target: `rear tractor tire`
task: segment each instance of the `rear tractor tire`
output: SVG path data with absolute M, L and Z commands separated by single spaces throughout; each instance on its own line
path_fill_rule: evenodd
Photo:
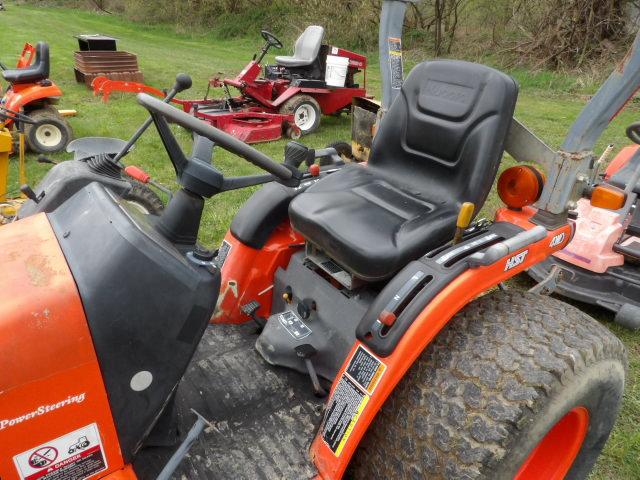
M 130 190 L 122 195 L 122 199 L 141 213 L 147 215 L 154 215 L 159 216 L 164 209 L 164 205 L 160 197 L 150 188 L 148 186 L 136 181 L 132 181 Z
M 477 299 L 456 315 L 419 357 L 384 405 L 359 447 L 350 466 L 351 478 L 438 479 L 584 479 L 590 472 L 612 429 L 620 407 L 625 382 L 626 356 L 623 344 L 601 324 L 575 308 L 552 298 L 521 292 L 497 292 Z
M 317 130 L 320 124 L 321 116 L 321 108 L 317 101 L 309 95 L 300 94 L 292 97 L 283 104 L 280 109 L 280 113 L 294 116 L 295 125 L 300 129 L 301 135 L 306 135 Z
M 64 150 L 73 137 L 72 130 L 66 119 L 53 107 L 45 107 L 28 112 L 28 116 L 32 118 L 36 123 L 34 124 L 25 124 L 25 137 L 28 148 L 35 153 L 54 153 Z

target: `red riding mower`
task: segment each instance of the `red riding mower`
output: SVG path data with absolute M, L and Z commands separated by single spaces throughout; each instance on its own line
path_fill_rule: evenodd
M 8 69 L 5 65 L 1 64 L 3 78 L 10 84 L 1 101 L 1 105 L 14 112 L 23 112 L 33 119 L 35 123 L 26 125 L 25 132 L 27 146 L 34 152 L 49 153 L 60 151 L 64 149 L 73 136 L 71 128 L 65 118 L 54 106 L 62 95 L 61 89 L 49 79 L 50 63 L 48 43 L 40 42 L 34 47 L 27 43 L 25 46 L 15 69 Z M 6 126 L 11 129 L 12 123 L 7 122 Z
M 606 328 L 576 309 L 551 298 L 493 287 L 564 248 L 573 233 L 565 210 L 544 199 L 575 195 L 575 182 L 551 171 L 536 209 L 529 190 L 516 181 L 499 192 L 509 207 L 498 210 L 495 222 L 469 224 L 471 208 L 479 211 L 491 188 L 506 143 L 515 157 L 537 140 L 512 118 L 518 90 L 513 79 L 489 67 L 460 61 L 423 62 L 412 71 L 379 127 L 367 165 L 311 167 L 305 174 L 297 167 L 314 163 L 315 152 L 295 143 L 288 144 L 283 165 L 235 138 L 155 98 L 140 93 L 137 100 L 149 110 L 181 185 L 159 218 L 139 213 L 98 182 L 87 185 L 50 213 L 26 217 L 0 230 L 5 285 L 0 290 L 0 475 L 3 479 L 60 477 L 121 479 L 182 477 L 187 478 L 341 478 L 347 470 L 352 478 L 584 478 L 593 466 L 615 422 L 624 387 L 626 358 L 623 346 Z M 196 244 L 204 200 L 226 191 L 274 181 L 258 191 L 238 213 L 217 255 Z M 207 161 L 215 144 L 266 170 L 266 174 L 228 178 Z M 204 138 L 209 151 L 186 156 L 168 126 L 171 121 L 195 133 L 196 145 Z M 587 164 L 558 154 L 559 173 Z M 177 449 L 166 446 L 191 425 L 191 410 L 198 412 L 197 420 Z M 68 449 L 84 436 L 87 448 L 69 455 Z
M 247 143 L 253 143 L 277 140 L 285 133 L 289 138 L 296 139 L 317 129 L 320 124 L 322 114 L 328 115 L 349 111 L 353 98 L 366 96 L 366 57 L 340 48 L 323 44 L 324 30 L 321 26 L 309 26 L 297 40 L 293 56 L 276 56 L 276 65 L 266 65 L 264 78 L 259 77 L 262 71 L 261 63 L 271 47 L 279 49 L 284 45 L 272 34 L 264 30 L 260 33 L 266 42 L 262 49 L 235 78 L 221 80 L 217 78 L 210 80 L 209 87 L 222 87 L 225 93 L 223 98 L 209 100 L 208 93 L 203 100 L 172 100 L 182 106 L 184 110 Z M 163 96 L 159 90 L 132 82 L 113 81 L 99 76 L 93 83 L 94 92 L 107 99 L 112 91 L 144 92 Z M 362 71 L 364 75 L 364 87 L 356 83 L 355 76 Z M 239 89 L 240 96 L 232 96 L 228 87 Z

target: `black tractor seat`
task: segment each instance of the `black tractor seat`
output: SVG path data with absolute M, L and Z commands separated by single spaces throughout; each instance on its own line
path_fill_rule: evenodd
M 324 28 L 320 26 L 312 26 L 307 27 L 303 33 L 298 38 L 295 44 L 293 56 L 276 56 L 275 59 L 278 65 L 286 67 L 303 67 L 312 65 L 316 60 L 321 47 L 324 34 Z
M 18 69 L 7 69 L 2 72 L 3 78 L 8 82 L 12 84 L 18 84 L 33 83 L 48 79 L 50 71 L 49 47 L 47 43 L 43 42 L 38 42 L 35 48 L 35 58 L 33 64 L 24 68 Z
M 350 165 L 320 181 L 292 200 L 289 210 L 292 225 L 309 241 L 357 277 L 367 281 L 380 281 L 390 277 L 412 260 L 443 244 L 453 236 L 458 212 L 463 201 L 474 202 L 477 211 L 481 208 L 492 186 L 503 153 L 504 143 L 512 118 L 518 91 L 517 85 L 511 77 L 489 67 L 463 61 L 440 60 L 418 64 L 406 80 L 399 95 L 384 118 L 373 143 L 368 165 Z

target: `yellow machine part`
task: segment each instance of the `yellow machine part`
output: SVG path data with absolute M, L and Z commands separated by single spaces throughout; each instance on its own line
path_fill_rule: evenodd
M 352 136 L 351 140 L 352 148 L 352 153 L 355 160 L 361 162 L 366 162 L 368 159 L 374 134 L 374 128 L 376 124 L 378 111 L 380 108 L 380 103 L 372 99 L 361 97 L 355 97 L 352 102 Z
M 12 150 L 12 136 L 10 131 L 5 128 L 0 129 L 0 202 L 6 201 L 6 197 L 8 186 L 9 164 L 9 157 Z

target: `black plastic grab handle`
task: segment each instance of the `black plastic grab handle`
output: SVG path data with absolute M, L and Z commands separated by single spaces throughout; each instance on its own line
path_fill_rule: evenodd
M 285 181 L 290 180 L 294 173 L 286 167 L 276 162 L 268 156 L 230 135 L 214 127 L 207 124 L 193 116 L 163 102 L 147 94 L 139 93 L 137 97 L 138 102 L 151 112 L 158 114 L 187 129 L 209 139 L 219 146 L 232 153 L 241 157 L 278 178 Z

